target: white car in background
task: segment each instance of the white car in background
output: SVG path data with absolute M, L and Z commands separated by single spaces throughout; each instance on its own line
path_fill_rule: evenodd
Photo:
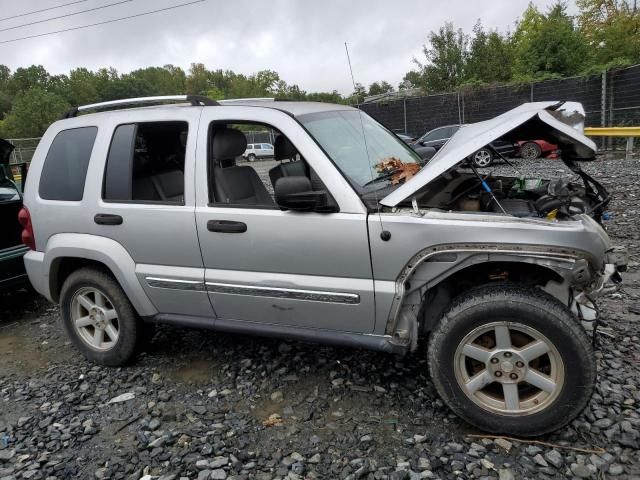
M 250 162 L 252 162 L 259 158 L 266 158 L 274 156 L 274 148 L 272 144 L 266 143 L 255 143 L 251 144 L 248 144 L 243 156 L 246 159 Z

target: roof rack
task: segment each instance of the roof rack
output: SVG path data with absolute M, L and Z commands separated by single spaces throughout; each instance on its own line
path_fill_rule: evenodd
M 61 118 L 71 118 L 76 117 L 79 112 L 90 110 L 103 110 L 119 106 L 157 103 L 168 102 L 189 102 L 194 106 L 217 106 L 219 103 L 204 96 L 196 95 L 175 95 L 173 96 L 158 96 L 142 97 L 116 100 L 75 107 L 73 107 Z
M 247 102 L 245 103 L 262 102 L 273 102 L 277 100 L 272 97 L 257 97 L 255 98 L 244 98 L 228 99 L 218 100 L 218 103 L 223 104 L 242 103 Z

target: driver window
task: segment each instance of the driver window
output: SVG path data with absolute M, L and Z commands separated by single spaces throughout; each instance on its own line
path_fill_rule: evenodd
M 262 123 L 244 121 L 212 122 L 209 128 L 208 148 L 209 162 L 209 200 L 211 206 L 220 206 L 277 209 L 274 195 L 275 185 L 280 178 L 287 176 L 303 176 L 309 178 L 313 190 L 325 190 L 325 187 L 290 140 L 276 128 Z M 264 150 L 260 155 L 255 156 L 255 150 Z M 273 150 L 262 147 L 266 145 L 273 145 Z

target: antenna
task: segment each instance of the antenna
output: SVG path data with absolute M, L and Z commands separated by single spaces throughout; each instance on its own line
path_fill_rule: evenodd
M 378 200 L 377 190 L 374 190 L 374 194 L 376 202 L 376 206 L 381 230 L 380 237 L 383 241 L 388 241 L 391 237 L 390 232 L 384 230 L 380 209 L 379 198 Z M 369 165 L 369 170 L 371 171 L 371 160 L 364 127 L 364 123 L 362 119 L 362 112 L 358 107 L 358 112 L 361 125 L 362 136 Z M 356 84 L 350 59 L 347 42 L 345 40 L 345 48 L 348 64 L 353 86 L 355 92 L 356 88 Z M 372 181 L 374 180 L 373 172 L 371 172 Z
M 350 59 L 349 51 L 348 50 L 348 45 L 346 41 L 345 44 L 345 49 L 349 68 L 353 86 L 355 92 L 356 88 L 356 83 L 354 78 L 353 71 Z

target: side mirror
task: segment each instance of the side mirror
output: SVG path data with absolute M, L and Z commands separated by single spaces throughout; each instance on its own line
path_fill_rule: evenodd
M 305 211 L 317 211 L 328 212 L 335 211 L 335 208 L 328 206 L 328 194 L 324 191 L 313 191 L 310 180 L 305 176 L 291 176 L 279 178 L 276 182 L 274 189 L 276 203 L 282 210 Z

